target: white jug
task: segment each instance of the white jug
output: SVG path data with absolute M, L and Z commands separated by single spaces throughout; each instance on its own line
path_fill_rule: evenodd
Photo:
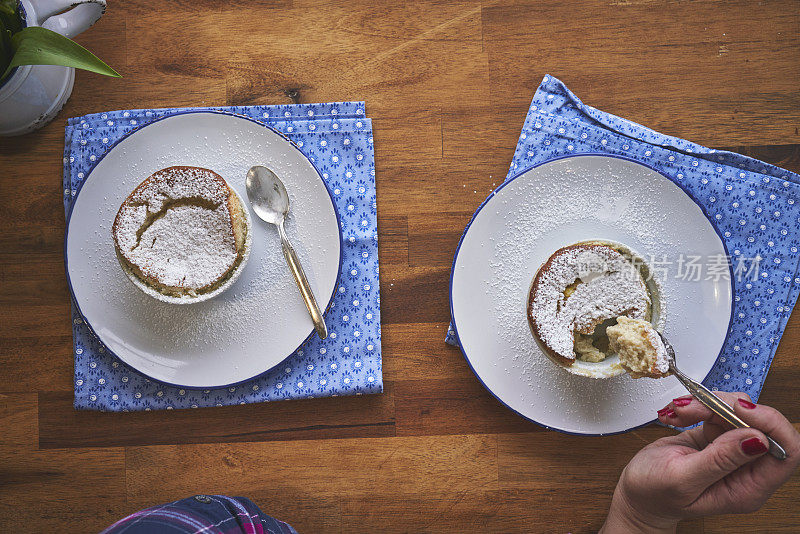
M 0 136 L 10 136 L 28 133 L 45 125 L 55 117 L 71 94 L 75 76 L 74 68 L 50 65 L 27 65 L 18 67 L 0 84 Z M 41 26 L 71 38 L 87 29 L 98 20 L 105 10 L 107 0 L 21 0 L 22 12 L 26 26 Z

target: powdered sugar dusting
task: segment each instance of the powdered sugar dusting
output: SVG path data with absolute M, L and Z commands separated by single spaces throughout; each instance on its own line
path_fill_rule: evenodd
M 116 219 L 114 235 L 121 254 L 132 264 L 137 266 L 146 277 L 154 279 L 166 286 L 193 289 L 200 289 L 209 286 L 225 276 L 234 265 L 239 255 L 233 233 L 231 216 L 227 202 L 230 191 L 222 178 L 207 169 L 191 167 L 171 167 L 157 172 L 138 186 L 121 207 Z
M 573 347 L 573 335 L 575 331 L 590 335 L 596 325 L 608 319 L 623 315 L 639 319 L 647 318 L 650 301 L 645 285 L 635 266 L 616 250 L 602 245 L 589 245 L 590 248 L 565 248 L 554 253 L 546 270 L 541 272 L 532 297 L 530 312 L 542 341 L 560 355 L 569 359 L 575 359 L 576 355 Z M 565 297 L 564 290 L 577 280 L 582 281 L 569 297 Z
M 210 300 L 202 300 L 203 294 L 189 306 L 176 306 L 171 302 L 151 297 L 154 290 L 138 291 L 126 278 L 126 273 L 118 267 L 113 245 L 100 243 L 93 253 L 97 266 L 102 266 L 91 277 L 92 286 L 104 288 L 100 293 L 102 300 L 123 310 L 129 327 L 140 333 L 139 348 L 150 353 L 171 355 L 180 351 L 193 351 L 189 361 L 196 362 L 219 356 L 214 352 L 219 346 L 238 350 L 248 345 L 254 332 L 263 337 L 265 325 L 282 329 L 290 328 L 291 311 L 285 317 L 276 311 L 281 307 L 269 305 L 273 295 L 289 295 L 297 298 L 283 305 L 287 309 L 299 308 L 305 315 L 298 315 L 305 320 L 307 314 L 282 254 L 277 232 L 270 227 L 267 240 L 262 235 L 259 241 L 260 253 L 256 262 L 249 261 L 238 266 L 237 273 L 241 271 L 239 279 L 223 293 Z M 297 253 L 304 257 L 310 256 L 310 251 L 301 240 L 295 240 Z M 314 326 L 308 318 L 309 331 Z
M 183 348 L 193 347 L 198 351 L 198 355 L 208 349 L 208 345 L 221 345 L 229 342 L 228 349 L 240 349 L 248 344 L 248 336 L 257 335 L 264 326 L 259 312 L 265 305 L 265 296 L 275 292 L 289 293 L 296 289 L 277 243 L 270 243 L 273 253 L 265 256 L 260 264 L 247 263 L 244 270 L 252 270 L 252 274 L 212 300 L 181 307 L 180 314 L 175 314 L 175 306 L 150 299 L 137 292 L 130 291 L 123 285 L 114 293 L 126 303 L 130 315 L 144 331 L 149 332 L 163 343 L 162 350 L 167 353 Z M 219 331 L 223 326 L 225 331 Z
M 656 359 L 654 363 L 655 370 L 662 374 L 669 372 L 669 364 L 667 352 L 662 340 L 654 328 L 648 328 L 648 338 L 652 345 L 656 351 Z

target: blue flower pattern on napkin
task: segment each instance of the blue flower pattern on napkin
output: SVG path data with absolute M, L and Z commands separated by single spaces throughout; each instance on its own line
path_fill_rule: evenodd
M 75 361 L 75 408 L 109 411 L 126 411 L 206 407 L 300 398 L 381 393 L 383 388 L 382 371 L 374 157 L 371 121 L 364 116 L 364 102 L 339 103 L 205 108 L 246 116 L 267 124 L 289 138 L 318 168 L 333 194 L 336 208 L 340 215 L 343 235 L 343 270 L 334 299 L 326 315 L 330 336 L 323 342 L 315 335 L 278 367 L 259 377 L 232 387 L 207 390 L 183 389 L 154 382 L 133 370 L 110 353 L 90 331 L 74 308 L 72 314 Z M 100 158 L 119 140 L 140 126 L 185 109 L 154 109 L 113 111 L 69 119 L 65 137 L 64 168 L 64 203 L 67 213 L 80 185 Z
M 632 122 L 585 105 L 559 80 L 547 75 L 536 91 L 524 124 L 509 171 L 507 179 L 553 158 L 585 153 L 620 155 L 653 167 L 677 183 L 697 201 L 723 237 L 734 266 L 739 258 L 760 258 L 757 280 L 734 276 L 734 313 L 731 330 L 719 358 L 704 382 L 709 387 L 730 391 L 743 391 L 757 399 L 789 316 L 800 292 L 798 265 L 800 239 L 800 176 L 784 169 L 735 153 L 710 149 L 688 141 L 664 135 Z M 451 327 L 445 340 L 450 344 L 459 345 Z

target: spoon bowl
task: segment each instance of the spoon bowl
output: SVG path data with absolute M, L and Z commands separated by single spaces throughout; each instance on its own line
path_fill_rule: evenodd
M 269 169 L 263 166 L 255 166 L 248 170 L 246 178 L 246 191 L 254 212 L 264 221 L 277 225 L 282 222 L 289 213 L 289 199 L 287 191 L 282 181 Z

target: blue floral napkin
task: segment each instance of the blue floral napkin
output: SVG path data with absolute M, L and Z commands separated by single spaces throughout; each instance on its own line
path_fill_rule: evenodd
M 710 149 L 688 141 L 664 135 L 632 122 L 585 105 L 559 80 L 546 75 L 534 96 L 519 139 L 507 179 L 548 160 L 567 155 L 586 153 L 604 153 L 624 156 L 655 168 L 679 184 L 693 196 L 724 237 L 734 271 L 734 288 L 735 308 L 732 326 L 721 355 L 704 383 L 708 386 L 722 390 L 740 390 L 757 399 L 786 323 L 800 291 L 798 268 L 800 240 L 800 175 L 739 154 Z M 445 340 L 455 346 L 458 342 L 451 327 Z
M 325 342 L 314 336 L 279 367 L 262 376 L 234 387 L 206 390 L 182 389 L 153 382 L 133 370 L 110 353 L 89 330 L 73 306 L 72 314 L 75 361 L 74 404 L 77 409 L 119 411 L 207 407 L 287 399 L 361 394 L 382 392 L 382 372 L 374 157 L 371 121 L 364 115 L 364 102 L 209 108 L 251 117 L 283 133 L 317 166 L 332 192 L 341 219 L 344 247 L 340 284 L 326 317 L 330 333 Z M 135 129 L 154 120 L 184 110 L 180 109 L 154 109 L 150 110 L 127 110 L 99 113 L 69 119 L 65 136 L 64 169 L 64 202 L 67 212 L 82 182 L 102 155 L 116 142 Z

